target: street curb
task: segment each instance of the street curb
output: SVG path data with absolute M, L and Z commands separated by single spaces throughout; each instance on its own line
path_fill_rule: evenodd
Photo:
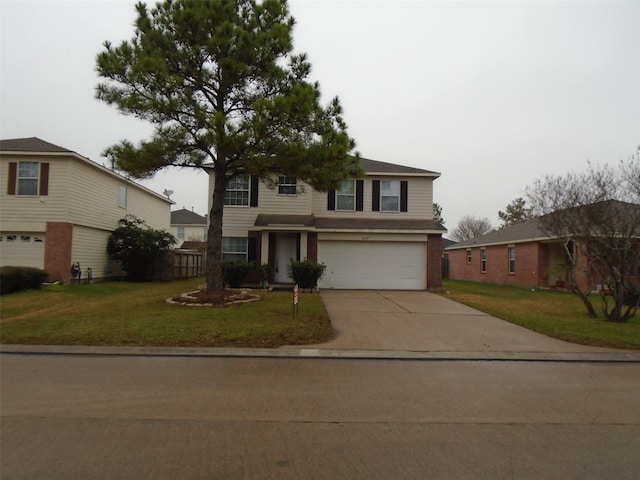
M 169 347 L 116 347 L 37 345 L 0 345 L 0 354 L 46 355 L 109 356 L 183 357 L 220 357 L 243 358 L 283 358 L 326 359 L 449 361 L 495 361 L 613 363 L 640 363 L 640 351 L 600 352 L 461 352 L 439 351 L 424 352 L 419 351 L 369 350 L 346 350 L 303 348 L 219 348 L 215 347 L 203 348 Z

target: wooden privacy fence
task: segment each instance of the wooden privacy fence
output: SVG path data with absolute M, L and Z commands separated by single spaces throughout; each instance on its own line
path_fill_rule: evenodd
M 204 255 L 202 251 L 192 250 L 181 250 L 177 250 L 169 251 L 156 261 L 153 266 L 153 280 L 166 281 L 189 278 L 199 277 L 204 275 Z

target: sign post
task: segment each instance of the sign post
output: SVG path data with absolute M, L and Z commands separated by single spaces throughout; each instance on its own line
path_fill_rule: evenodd
M 298 284 L 294 284 L 293 295 L 293 299 L 294 317 L 297 316 L 298 312 L 298 308 L 299 292 Z

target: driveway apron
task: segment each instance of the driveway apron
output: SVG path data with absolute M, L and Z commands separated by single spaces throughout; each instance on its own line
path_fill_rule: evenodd
M 368 291 L 322 290 L 321 297 L 337 334 L 331 341 L 312 346 L 319 349 L 342 349 L 432 352 L 547 352 L 551 353 L 574 352 L 611 352 L 616 350 L 578 345 L 554 339 L 502 320 L 472 308 L 432 293 L 420 291 Z

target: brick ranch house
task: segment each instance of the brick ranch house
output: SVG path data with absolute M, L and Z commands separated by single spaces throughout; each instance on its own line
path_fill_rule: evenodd
M 453 279 L 536 288 L 563 288 L 567 279 L 567 267 L 568 261 L 562 239 L 550 237 L 541 230 L 539 220 L 535 218 L 527 221 L 499 229 L 473 239 L 457 243 L 446 248 L 448 258 L 449 278 Z M 577 283 L 583 291 L 595 291 L 599 289 L 599 280 L 593 271 L 589 268 L 587 260 L 584 256 L 578 255 L 575 275 Z

